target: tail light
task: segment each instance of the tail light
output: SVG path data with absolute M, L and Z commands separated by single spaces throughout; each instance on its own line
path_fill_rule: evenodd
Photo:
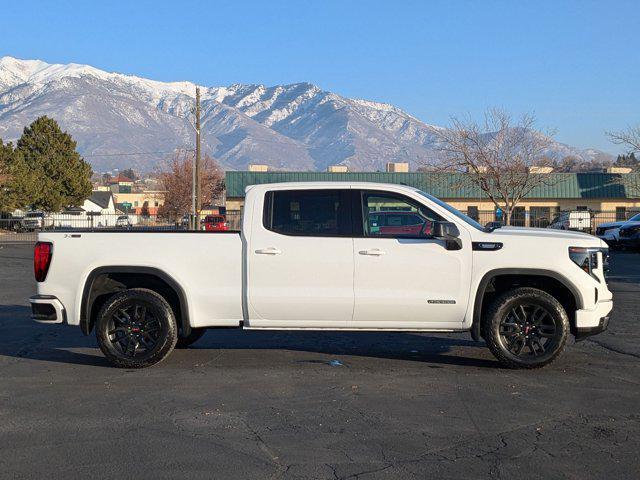
M 53 247 L 52 243 L 48 242 L 36 242 L 34 250 L 34 271 L 36 282 L 43 282 L 46 278 L 51 260 Z

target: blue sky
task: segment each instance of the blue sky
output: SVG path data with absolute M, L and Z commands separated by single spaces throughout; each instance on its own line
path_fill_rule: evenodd
M 615 154 L 622 150 L 609 142 L 603 132 L 640 124 L 640 1 L 631 1 L 362 1 L 248 1 L 202 2 L 195 1 L 21 2 L 2 0 L 0 6 L 3 16 L 0 31 L 0 54 L 59 63 L 87 63 L 102 69 L 164 80 L 192 80 L 209 86 L 236 83 L 263 83 L 268 85 L 306 81 L 343 95 L 393 103 L 426 122 L 445 125 L 453 115 L 478 117 L 488 107 L 498 106 L 516 114 L 533 110 L 541 127 L 557 129 L 556 139 L 580 147 L 596 147 Z

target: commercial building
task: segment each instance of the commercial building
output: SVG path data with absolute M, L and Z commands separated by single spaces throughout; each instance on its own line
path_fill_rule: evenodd
M 532 190 L 515 210 L 513 224 L 544 226 L 560 211 L 571 210 L 588 210 L 594 213 L 594 226 L 605 221 L 628 218 L 632 213 L 640 211 L 640 174 L 588 173 L 551 173 L 545 182 Z M 400 173 L 378 172 L 348 173 L 308 172 L 262 172 L 230 171 L 226 174 L 226 206 L 228 211 L 237 211 L 243 208 L 245 188 L 250 185 L 267 183 L 301 181 L 350 181 L 404 184 L 418 188 L 443 200 L 483 223 L 497 219 L 496 207 L 477 186 L 471 184 L 464 173 L 432 173 L 404 172 Z
M 348 171 L 348 166 L 346 165 L 331 165 L 327 167 L 327 172 L 332 173 L 347 173 Z
M 131 179 L 120 173 L 115 177 L 110 179 L 108 183 L 110 188 L 112 192 L 117 193 L 131 193 L 135 182 Z
M 387 162 L 386 167 L 386 172 L 391 173 L 405 173 L 409 172 L 409 164 L 405 162 Z
M 144 192 L 128 193 L 114 193 L 114 198 L 118 209 L 126 213 L 142 214 L 143 206 L 147 203 L 147 210 L 149 215 L 156 215 L 159 209 L 164 203 L 164 191 L 142 191 Z

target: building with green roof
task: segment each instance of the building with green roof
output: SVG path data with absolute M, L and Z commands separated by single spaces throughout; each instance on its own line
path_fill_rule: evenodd
M 550 173 L 548 182 L 535 188 L 519 205 L 514 215 L 523 224 L 530 224 L 529 219 L 544 219 L 548 222 L 558 211 L 571 210 L 589 210 L 600 216 L 602 221 L 624 219 L 634 212 L 640 211 L 640 174 L 634 173 L 625 174 L 605 173 Z M 496 207 L 477 186 L 471 185 L 463 177 L 463 173 L 408 172 L 404 173 L 370 172 L 350 172 L 340 173 L 318 172 L 274 172 L 228 171 L 225 178 L 227 210 L 242 210 L 246 187 L 255 184 L 290 182 L 323 181 L 366 182 L 403 184 L 417 188 L 438 197 L 472 216 L 486 216 L 479 219 L 489 221 Z

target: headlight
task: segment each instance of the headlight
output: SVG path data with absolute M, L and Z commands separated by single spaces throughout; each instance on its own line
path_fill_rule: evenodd
M 598 281 L 600 281 L 598 277 L 595 274 L 594 270 L 599 268 L 599 264 L 598 253 L 602 251 L 603 259 L 607 259 L 607 249 L 603 249 L 596 247 L 569 247 L 569 257 L 577 266 Z

